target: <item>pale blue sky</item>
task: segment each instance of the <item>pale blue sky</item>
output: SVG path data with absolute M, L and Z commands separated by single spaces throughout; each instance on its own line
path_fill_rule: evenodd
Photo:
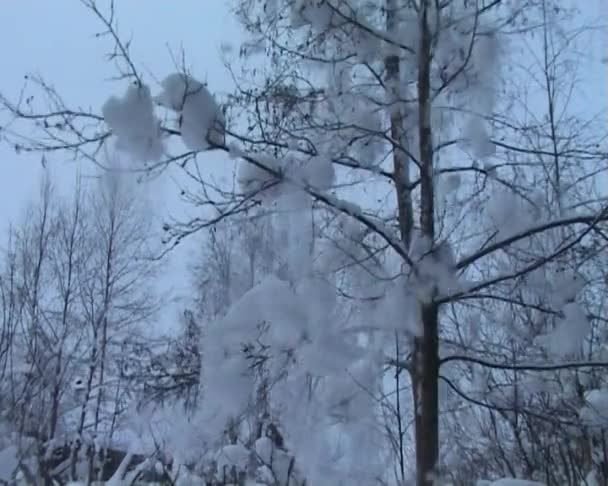
M 63 95 L 68 106 L 91 107 L 98 112 L 109 95 L 122 94 L 126 83 L 108 80 L 117 73 L 104 56 L 112 47 L 110 39 L 96 38 L 94 34 L 102 29 L 101 23 L 77 0 L 42 1 L 38 0 L 4 1 L 1 6 L 0 55 L 1 60 L 0 91 L 10 97 L 18 95 L 26 73 L 39 73 Z M 229 10 L 230 2 L 221 0 L 182 0 L 171 2 L 157 0 L 137 1 L 117 0 L 116 5 L 120 33 L 133 39 L 131 50 L 134 58 L 154 90 L 158 90 L 150 73 L 159 80 L 175 70 L 169 49 L 177 51 L 183 46 L 194 75 L 207 80 L 212 91 L 226 91 L 233 83 L 221 63 L 219 52 L 221 42 L 238 40 L 240 30 Z M 39 156 L 18 155 L 6 145 L 0 143 L 0 238 L 3 242 L 10 222 L 18 222 L 25 204 L 36 197 L 43 171 Z M 170 179 L 165 178 L 152 184 L 147 188 L 150 199 L 157 202 L 161 214 L 168 211 L 177 214 L 184 209 L 179 203 L 177 190 Z M 184 266 L 193 253 L 196 242 L 189 242 L 180 249 L 167 267 L 165 283 L 180 289 L 189 283 Z M 60 190 L 69 190 L 75 179 L 78 163 L 64 156 L 53 157 L 48 165 Z M 94 171 L 86 162 L 81 165 L 84 173 Z M 7 120 L 0 113 L 0 126 Z M 107 5 L 103 0 L 98 4 Z

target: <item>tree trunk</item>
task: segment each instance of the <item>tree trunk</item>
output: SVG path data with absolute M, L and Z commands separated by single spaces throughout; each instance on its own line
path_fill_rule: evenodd
M 404 117 L 400 105 L 401 101 L 400 90 L 400 59 L 398 54 L 389 54 L 384 60 L 387 88 L 395 106 L 389 106 L 390 112 L 390 130 L 393 143 L 392 149 L 393 167 L 393 180 L 397 202 L 400 235 L 405 247 L 409 249 L 411 241 L 413 225 L 413 211 L 410 184 L 410 165 L 407 136 L 404 126 Z M 388 32 L 393 32 L 397 25 L 398 4 L 397 0 L 386 0 L 386 26 Z
M 413 372 L 414 399 L 416 416 L 415 425 L 417 486 L 432 486 L 436 470 L 439 453 L 438 413 L 439 409 L 438 396 L 438 380 L 439 366 L 438 343 L 438 309 L 435 304 L 422 306 L 422 321 L 425 335 L 415 339 L 414 349 Z
M 421 312 L 423 335 L 414 339 L 413 385 L 416 417 L 415 426 L 417 477 L 417 486 L 432 486 L 436 475 L 439 456 L 439 413 L 438 390 L 439 362 L 439 337 L 438 306 L 432 302 L 421 302 Z M 431 92 L 430 73 L 432 58 L 431 45 L 432 41 L 428 21 L 429 0 L 422 0 L 420 8 L 420 46 L 418 54 L 419 143 L 420 169 L 420 228 L 423 236 L 435 249 L 433 159 L 433 143 L 431 121 Z

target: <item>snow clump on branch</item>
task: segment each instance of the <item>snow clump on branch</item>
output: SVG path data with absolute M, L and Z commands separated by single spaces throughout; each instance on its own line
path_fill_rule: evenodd
M 179 114 L 179 127 L 182 139 L 187 148 L 193 151 L 207 150 L 216 146 L 223 146 L 225 142 L 225 120 L 222 112 L 216 101 L 205 85 L 192 77 L 182 73 L 173 73 L 166 77 L 161 83 L 163 90 L 159 95 L 154 98 L 158 104 Z
M 104 118 L 116 139 L 116 148 L 129 154 L 139 161 L 155 161 L 160 159 L 163 154 L 164 149 L 161 138 L 160 122 L 155 115 L 149 88 L 145 85 L 130 85 L 123 97 L 110 97 L 101 108 Z

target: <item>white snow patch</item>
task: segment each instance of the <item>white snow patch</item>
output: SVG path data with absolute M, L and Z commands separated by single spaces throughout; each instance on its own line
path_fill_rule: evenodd
M 245 469 L 249 460 L 250 452 L 246 447 L 240 444 L 233 445 L 228 445 L 223 447 L 218 454 L 217 461 L 218 467 L 221 471 L 224 467 L 229 468 L 234 466 L 238 469 Z
M 223 114 L 214 98 L 205 85 L 188 75 L 181 73 L 173 73 L 165 78 L 161 83 L 163 91 L 154 98 L 158 104 L 170 110 L 177 112 L 180 116 L 180 127 L 181 137 L 187 148 L 193 151 L 207 150 L 213 145 L 223 146 L 225 142 L 225 122 Z
M 378 327 L 389 330 L 397 330 L 402 331 L 405 329 L 411 336 L 420 337 L 423 333 L 420 312 L 420 306 L 414 294 L 408 289 L 407 285 L 403 279 L 398 279 L 386 291 L 376 311 L 375 317 Z
M 303 165 L 298 172 L 299 178 L 308 185 L 309 185 L 317 189 L 325 190 L 330 188 L 334 181 L 335 175 L 333 165 L 329 159 L 320 156 L 316 156 L 311 158 L 308 162 Z
M 342 372 L 357 358 L 360 354 L 355 347 L 347 342 L 342 334 L 326 330 L 317 334 L 310 343 L 302 346 L 298 354 L 301 359 L 303 368 L 312 375 L 322 377 Z
M 489 219 L 493 226 L 498 232 L 499 238 L 507 238 L 527 229 L 535 222 L 535 216 L 532 210 L 522 198 L 515 194 L 506 190 L 499 189 L 493 192 L 484 210 L 485 216 Z
M 317 0 L 297 0 L 292 5 L 291 22 L 292 27 L 297 29 L 304 26 L 309 25 L 317 32 L 322 32 L 328 29 L 331 25 L 333 17 L 333 12 L 332 7 L 328 4 L 326 0 L 321 1 Z
M 455 173 L 453 174 L 449 174 L 445 179 L 443 185 L 443 190 L 448 194 L 457 191 L 461 185 L 461 178 L 460 174 Z
M 499 39 L 497 34 L 478 36 L 475 41 L 472 58 L 475 80 L 472 86 L 471 97 L 473 104 L 473 109 L 485 115 L 489 115 L 494 105 L 496 88 L 500 65 L 498 61 L 500 60 L 500 54 Z
M 16 446 L 10 446 L 0 451 L 0 481 L 10 482 L 14 475 L 19 464 L 18 455 L 18 450 Z
M 272 463 L 272 458 L 274 446 L 272 440 L 268 437 L 262 437 L 257 439 L 254 446 L 256 453 L 260 459 L 264 464 L 268 465 Z
M 485 121 L 478 116 L 472 115 L 465 126 L 463 132 L 463 136 L 472 150 L 474 156 L 480 159 L 491 157 L 496 153 L 496 148 L 490 137 Z
M 231 416 L 240 414 L 247 405 L 253 390 L 253 379 L 249 368 L 249 364 L 242 353 L 231 356 L 227 350 L 225 359 L 218 365 L 216 360 L 204 360 L 206 365 L 204 395 L 206 402 L 205 410 L 211 417 L 215 417 L 218 427 L 224 427 L 220 423 Z M 220 342 L 212 341 L 220 351 L 224 349 Z M 207 354 L 212 354 L 209 350 Z
M 174 482 L 175 486 L 201 486 L 205 484 L 205 480 L 201 477 L 197 475 L 191 473 L 185 466 L 181 466 L 180 469 L 179 474 Z
M 259 284 L 247 292 L 239 301 L 235 303 L 218 328 L 222 341 L 244 339 L 250 336 L 256 325 L 266 321 L 270 326 L 270 336 L 275 345 L 281 347 L 287 347 L 295 345 L 299 339 L 302 331 L 307 325 L 307 311 L 288 283 L 273 276 L 269 276 Z
M 137 160 L 142 162 L 159 160 L 164 153 L 164 149 L 161 138 L 160 122 L 155 115 L 149 88 L 144 85 L 130 85 L 123 97 L 110 97 L 101 108 L 104 118 L 117 140 L 116 147 L 132 156 Z
M 585 397 L 586 405 L 580 410 L 579 414 L 583 422 L 591 426 L 605 427 L 608 423 L 608 389 L 604 388 L 589 391 Z
M 561 309 L 569 302 L 573 301 L 583 289 L 585 285 L 585 283 L 582 277 L 573 272 L 567 270 L 556 273 L 553 277 L 553 291 L 551 297 L 553 306 L 557 309 Z
M 559 319 L 554 330 L 547 334 L 540 337 L 539 341 L 546 346 L 551 353 L 559 357 L 563 357 L 575 355 L 581 351 L 581 347 L 590 330 L 590 324 L 584 311 L 577 303 L 572 302 L 565 305 L 562 310 L 564 317 Z
M 245 159 L 239 159 L 237 175 L 237 180 L 241 188 L 245 192 L 252 192 L 259 191 L 267 184 L 277 179 L 276 174 L 282 173 L 283 164 L 279 159 L 275 158 L 256 155 L 254 159 L 260 165 L 257 165 Z M 234 151 L 235 158 L 241 156 L 239 152 Z

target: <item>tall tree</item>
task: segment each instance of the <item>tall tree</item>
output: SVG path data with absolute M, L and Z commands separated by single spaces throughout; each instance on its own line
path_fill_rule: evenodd
M 20 121 L 43 120 L 41 137 L 19 149 L 46 151 L 64 149 L 95 161 L 99 146 L 113 141 L 151 172 L 178 164 L 190 186 L 182 194 L 201 211 L 194 218 L 166 227 L 169 242 L 176 244 L 188 235 L 242 215 L 274 214 L 278 233 L 276 256 L 285 264 L 235 300 L 204 338 L 203 361 L 205 404 L 199 417 L 210 440 L 225 432 L 224 426 L 250 407 L 255 384 L 248 344 L 259 344 L 267 371 L 278 380 L 268 398 L 280 413 L 286 442 L 312 484 L 369 484 L 389 480 L 387 461 L 399 461 L 397 479 L 405 484 L 408 470 L 415 470 L 415 485 L 429 486 L 449 475 L 450 444 L 439 436 L 440 428 L 457 431 L 463 409 L 442 413 L 461 399 L 501 415 L 492 440 L 508 429 L 520 440 L 520 413 L 528 420 L 535 412 L 521 407 L 521 373 L 605 367 L 582 352 L 590 328 L 576 279 L 554 277 L 566 264 L 596 262 L 604 243 L 599 243 L 608 215 L 605 193 L 589 196 L 587 182 L 605 169 L 604 133 L 577 129 L 564 138 L 557 127 L 569 108 L 566 101 L 560 110 L 555 44 L 551 43 L 549 27 L 572 13 L 549 1 L 387 0 L 382 2 L 318 0 L 240 0 L 235 11 L 249 35 L 235 64 L 227 63 L 238 85 L 221 110 L 206 86 L 183 70 L 165 77 L 155 98 L 115 28 L 113 3 L 107 16 L 93 0 L 83 3 L 102 21 L 114 43 L 121 76 L 132 82 L 123 97 L 108 99 L 101 114 L 70 109 L 38 77 L 32 80 L 52 95 L 50 111 L 4 101 L 5 108 Z M 505 67 L 516 61 L 520 47 L 539 34 L 543 37 L 542 84 L 548 107 L 514 103 L 515 87 L 537 79 L 532 71 L 511 76 Z M 237 174 L 232 183 L 218 183 L 203 157 L 208 150 L 226 151 Z M 396 457 L 386 456 L 379 431 L 378 411 L 396 407 Z M 407 420 L 412 421 L 415 464 L 406 464 Z M 407 376 L 412 398 L 410 407 L 402 405 L 401 377 Z M 531 463 L 523 472 L 550 482 L 550 476 Z M 498 415 L 478 413 L 468 417 L 494 426 Z M 510 402 L 505 405 L 503 380 L 509 380 Z M 551 351 L 564 351 L 559 358 L 563 364 L 554 364 Z M 605 321 L 600 310 L 594 323 L 602 328 Z M 387 385 L 387 370 L 399 378 Z M 523 474 L 521 468 L 510 468 L 511 476 Z M 536 422 L 528 435 L 538 438 Z

